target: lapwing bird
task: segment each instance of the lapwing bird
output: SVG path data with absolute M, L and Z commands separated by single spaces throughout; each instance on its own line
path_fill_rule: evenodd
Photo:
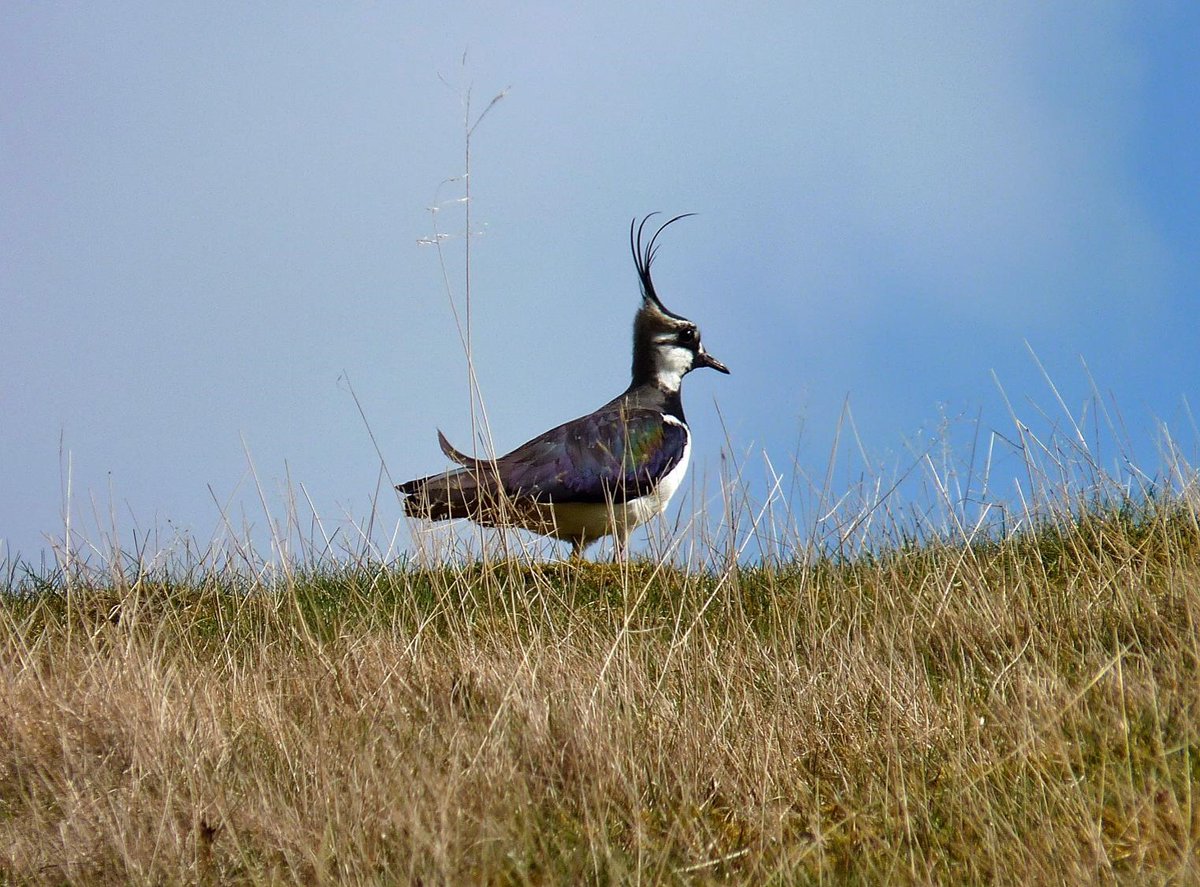
M 651 215 L 630 225 L 630 245 L 640 282 L 642 303 L 634 319 L 632 378 L 627 390 L 594 412 L 553 428 L 497 459 L 475 459 L 455 449 L 439 431 L 440 448 L 459 468 L 400 484 L 406 515 L 435 521 L 464 517 L 488 527 L 517 527 L 572 543 L 572 556 L 579 556 L 587 545 L 605 536 L 615 535 L 618 557 L 626 553 L 628 537 L 636 526 L 663 512 L 686 474 L 692 438 L 683 411 L 680 390 L 684 375 L 701 366 L 728 374 L 728 368 L 704 350 L 697 324 L 668 310 L 657 295 L 650 273 L 659 237 L 668 226 L 686 216 L 671 218 L 645 243 L 642 236 Z

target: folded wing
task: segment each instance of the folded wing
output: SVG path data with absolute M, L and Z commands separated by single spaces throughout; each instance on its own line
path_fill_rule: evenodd
M 687 444 L 687 427 L 652 409 L 614 409 L 579 418 L 553 429 L 494 461 L 472 460 L 448 446 L 453 459 L 466 467 L 401 484 L 397 488 L 409 497 L 404 504 L 408 514 L 436 520 L 454 517 L 468 517 L 485 523 L 503 500 L 510 503 L 533 502 L 622 503 L 650 493 L 664 476 L 682 460 Z

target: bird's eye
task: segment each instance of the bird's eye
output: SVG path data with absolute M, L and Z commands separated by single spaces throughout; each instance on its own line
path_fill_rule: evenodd
M 695 343 L 697 339 L 697 330 L 694 328 L 686 328 L 681 330 L 678 336 L 680 344 L 687 345 L 691 345 Z

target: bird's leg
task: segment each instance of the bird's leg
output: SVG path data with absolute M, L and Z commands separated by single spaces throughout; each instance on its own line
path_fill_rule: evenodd
M 628 533 L 618 531 L 615 535 L 614 540 L 613 563 L 628 563 Z

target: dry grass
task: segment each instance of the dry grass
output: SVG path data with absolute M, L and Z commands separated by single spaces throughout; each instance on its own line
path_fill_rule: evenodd
M 258 577 L 228 569 L 123 571 L 25 579 L 0 604 L 0 880 L 33 883 L 518 883 L 755 881 L 1093 883 L 1200 879 L 1200 819 L 1200 536 L 1195 509 L 1173 499 L 1056 523 L 988 542 L 897 547 L 844 560 L 816 556 L 793 564 L 686 571 L 667 567 L 483 563 L 436 569 L 362 563 Z

